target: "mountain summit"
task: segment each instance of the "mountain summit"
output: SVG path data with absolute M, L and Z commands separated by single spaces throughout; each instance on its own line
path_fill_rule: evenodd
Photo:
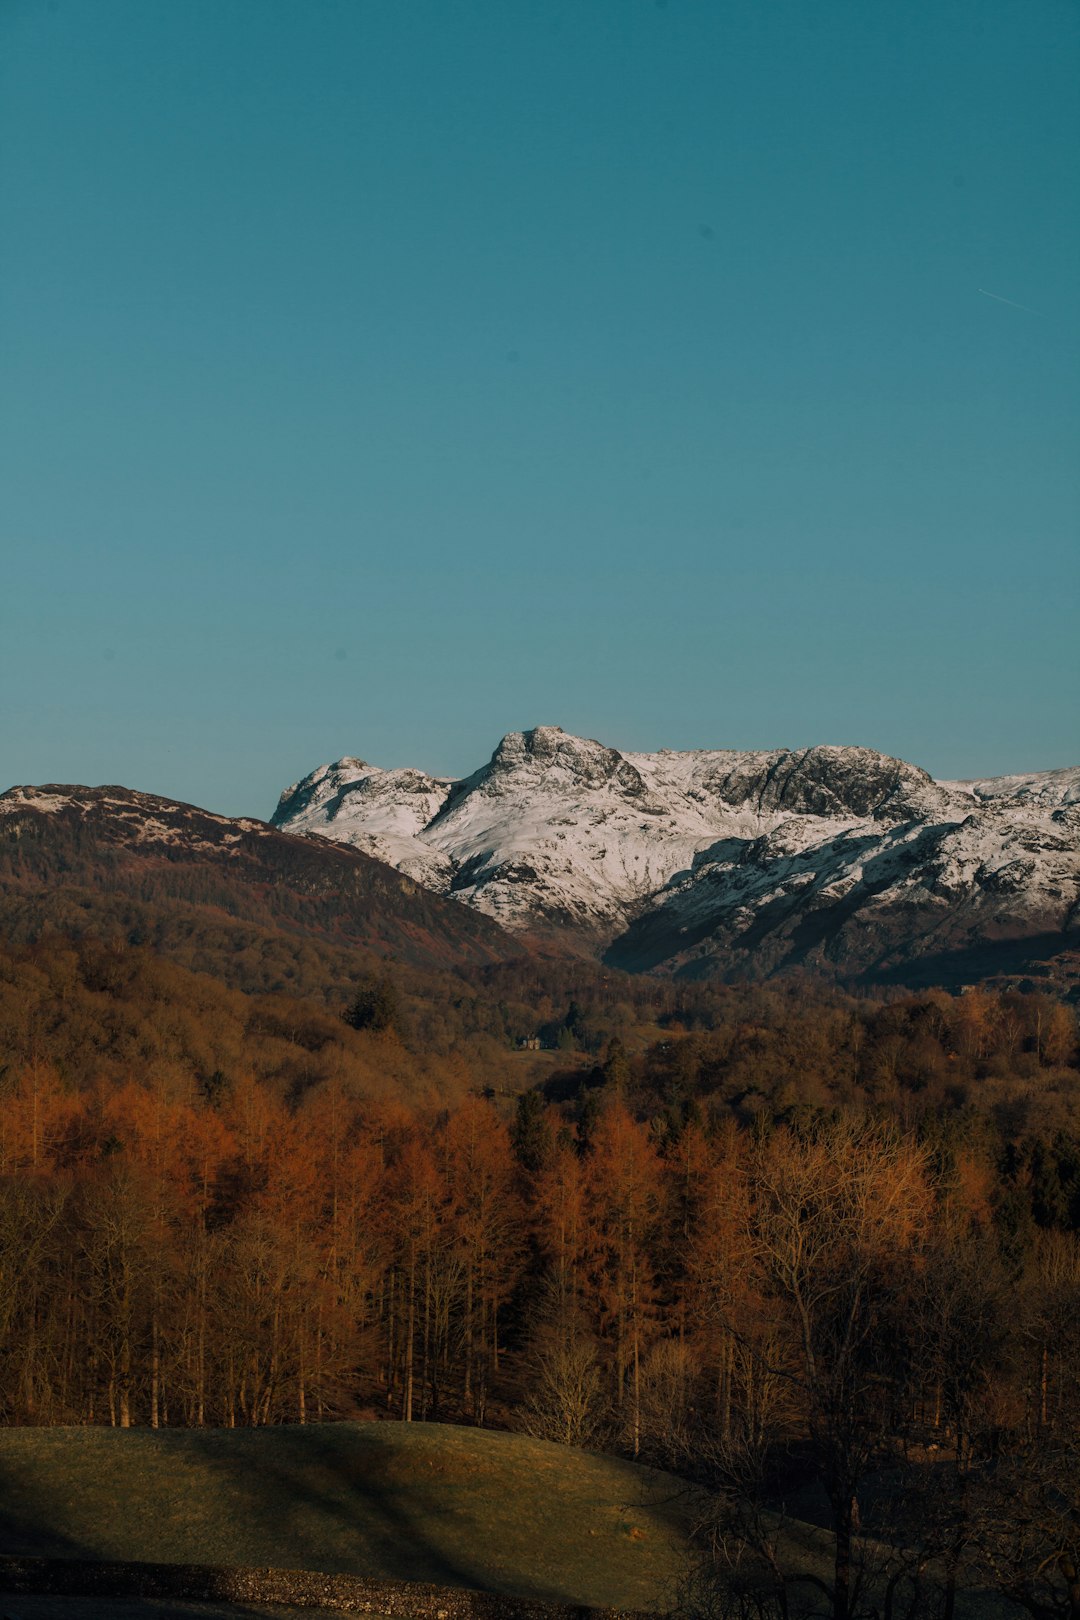
M 320 767 L 284 792 L 272 820 L 279 828 L 344 842 L 388 862 L 423 885 L 462 901 L 514 931 L 574 933 L 618 966 L 702 972 L 774 969 L 799 963 L 848 973 L 903 974 L 914 962 L 949 962 L 961 975 L 972 952 L 1004 951 L 1011 961 L 1080 944 L 1080 768 L 968 782 L 934 780 L 921 768 L 862 747 L 822 746 L 799 750 L 630 753 L 544 725 L 504 737 L 485 766 L 457 781 L 411 769 L 383 770 L 353 757 Z

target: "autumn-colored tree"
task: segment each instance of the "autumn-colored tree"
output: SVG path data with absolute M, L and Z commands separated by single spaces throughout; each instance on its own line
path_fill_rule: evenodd
M 839 1120 L 796 1134 L 783 1130 L 762 1141 L 751 1164 L 752 1233 L 768 1296 L 790 1329 L 791 1359 L 775 1369 L 790 1378 L 802 1402 L 808 1435 L 830 1505 L 835 1554 L 829 1597 L 834 1620 L 849 1620 L 856 1606 L 859 1572 L 854 1558 L 860 1484 L 890 1431 L 895 1317 L 902 1306 L 906 1282 L 927 1234 L 933 1206 L 926 1151 L 893 1129 L 866 1122 Z
M 588 1169 L 592 1221 L 598 1238 L 600 1265 L 596 1275 L 599 1295 L 605 1307 L 606 1327 L 614 1339 L 613 1398 L 616 1410 L 625 1414 L 632 1455 L 638 1456 L 641 1445 L 641 1372 L 643 1355 L 653 1333 L 656 1282 L 652 1243 L 662 1219 L 663 1184 L 660 1161 L 646 1129 L 616 1099 L 602 1113 L 594 1137 Z
M 530 1334 L 523 1363 L 525 1390 L 520 1419 L 527 1433 L 569 1445 L 590 1446 L 604 1435 L 609 1402 L 605 1397 L 603 1365 L 596 1340 L 579 1305 L 567 1302 L 554 1277 L 549 1276 L 532 1316 Z
M 520 1264 L 522 1212 L 515 1188 L 514 1167 L 509 1132 L 489 1104 L 471 1098 L 448 1118 L 444 1141 L 449 1217 L 464 1275 L 461 1333 L 463 1352 L 463 1405 L 469 1415 L 477 1410 L 477 1383 L 479 1379 L 481 1412 L 488 1378 L 499 1369 L 499 1315 L 515 1282 Z

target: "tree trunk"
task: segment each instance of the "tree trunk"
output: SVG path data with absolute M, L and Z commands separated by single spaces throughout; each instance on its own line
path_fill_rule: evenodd
M 130 1342 L 125 1333 L 121 1351 L 121 1372 L 119 1392 L 120 1397 L 119 1410 L 119 1424 L 123 1429 L 131 1426 L 130 1376 L 131 1372 L 131 1357 Z
M 157 1313 L 155 1309 L 151 1319 L 151 1427 L 157 1429 L 160 1425 L 159 1409 L 160 1395 L 160 1362 Z
M 1059 1561 L 1059 1567 L 1065 1580 L 1069 1607 L 1068 1612 L 1070 1620 L 1080 1620 L 1080 1568 L 1075 1561 L 1069 1555 L 1063 1555 Z
M 467 1414 L 471 1414 L 473 1403 L 472 1395 L 473 1357 L 473 1272 L 470 1264 L 467 1272 L 466 1289 L 464 1347 L 465 1351 L 463 1397 L 463 1404 Z
M 406 1330 L 405 1365 L 404 1421 L 411 1422 L 413 1415 L 413 1381 L 415 1306 L 415 1255 L 411 1254 L 410 1259 L 408 1308 Z
M 851 1596 L 853 1553 L 853 1533 L 856 1510 L 856 1500 L 854 1492 L 849 1489 L 839 1489 L 834 1493 L 833 1508 L 835 1552 L 833 1602 L 833 1620 L 849 1620 L 851 1609 Z
M 422 1337 L 420 1410 L 421 1421 L 426 1421 L 429 1414 L 428 1407 L 430 1376 L 431 1342 L 431 1304 L 432 1292 L 431 1273 L 432 1269 L 430 1248 L 425 1254 L 424 1275 L 424 1291 Z
M 631 1260 L 631 1305 L 632 1327 L 632 1433 L 633 1455 L 636 1459 L 640 1452 L 641 1424 L 640 1391 L 640 1340 L 637 1293 L 636 1257 Z

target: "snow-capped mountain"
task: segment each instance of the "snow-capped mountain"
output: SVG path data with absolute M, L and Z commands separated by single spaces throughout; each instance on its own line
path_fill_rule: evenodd
M 458 782 L 411 770 L 384 770 L 350 757 L 320 768 L 283 793 L 272 822 L 283 829 L 343 841 L 386 861 L 431 889 L 454 896 L 515 931 L 570 929 L 626 967 L 732 968 L 751 953 L 762 968 L 802 961 L 860 971 L 971 948 L 986 941 L 1072 934 L 1080 923 L 1080 768 L 976 781 L 937 782 L 917 767 L 861 747 L 817 747 L 804 750 L 625 753 L 549 726 L 505 736 L 488 763 Z

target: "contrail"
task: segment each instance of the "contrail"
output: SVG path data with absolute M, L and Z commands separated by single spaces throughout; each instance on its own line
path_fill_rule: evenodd
M 979 287 L 978 292 L 982 295 L 1021 310 L 1025 312 L 1034 314 L 1038 313 L 1029 307 Z

